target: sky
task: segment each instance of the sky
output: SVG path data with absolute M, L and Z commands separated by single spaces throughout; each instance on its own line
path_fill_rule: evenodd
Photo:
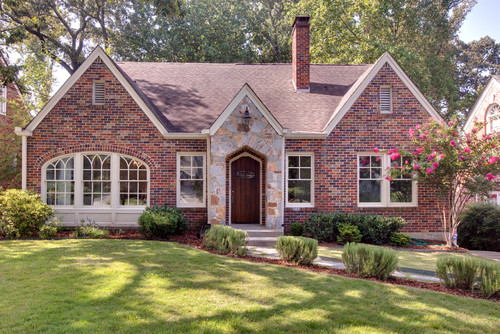
M 500 0 L 478 0 L 478 3 L 474 6 L 472 10 L 468 15 L 459 33 L 459 36 L 461 40 L 467 43 L 473 40 L 477 40 L 488 35 L 499 43 L 500 41 L 500 27 L 499 23 L 500 19 Z M 68 79 L 69 75 L 66 70 L 59 66 L 56 66 L 56 72 L 57 82 L 52 92 L 56 92 L 64 82 Z

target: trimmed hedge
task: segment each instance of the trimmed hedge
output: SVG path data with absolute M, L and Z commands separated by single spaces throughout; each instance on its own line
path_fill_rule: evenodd
M 304 237 L 296 236 L 282 236 L 277 239 L 276 247 L 280 255 L 283 260 L 291 262 L 295 264 L 302 264 L 307 265 L 311 264 L 318 254 L 318 241 L 314 239 Z
M 488 203 L 476 203 L 467 207 L 460 216 L 461 223 L 458 228 L 458 244 L 462 247 L 470 249 L 496 251 L 500 251 L 500 207 L 496 205 Z
M 398 247 L 408 247 L 410 244 L 411 240 L 410 236 L 399 232 L 394 232 L 396 233 L 393 233 L 390 239 L 390 245 Z
M 377 246 L 351 243 L 349 243 L 344 246 L 344 250 L 342 254 L 342 261 L 346 268 L 347 273 L 351 274 L 355 274 L 361 277 L 369 278 L 374 277 L 382 280 L 386 280 L 396 268 L 398 262 L 397 253 L 393 250 Z
M 337 237 L 337 242 L 341 245 L 343 245 L 347 243 L 353 243 L 351 242 L 357 243 L 361 241 L 362 237 L 362 236 L 359 230 L 356 226 L 349 224 L 343 223 L 338 224 L 339 234 Z
M 230 254 L 242 256 L 246 253 L 246 246 L 248 242 L 248 236 L 247 232 L 227 226 L 219 225 L 213 225 L 209 230 L 205 232 L 203 243 L 206 248 L 217 251 L 220 254 Z
M 167 239 L 173 235 L 178 234 L 187 229 L 187 223 L 183 216 L 182 211 L 165 205 L 161 206 L 152 206 L 144 211 L 139 218 L 138 223 L 138 230 L 146 239 Z
M 290 232 L 292 236 L 302 236 L 304 230 L 303 225 L 297 222 L 293 222 L 290 227 Z
M 362 236 L 361 242 L 371 244 L 381 245 L 382 244 L 388 244 L 393 233 L 397 232 L 406 224 L 403 218 L 399 217 L 387 217 L 376 215 L 370 215 L 349 213 L 337 212 L 331 212 L 327 213 L 315 213 L 311 214 L 305 223 L 305 231 L 309 233 L 316 239 L 321 241 L 330 242 L 336 241 L 339 231 L 339 224 L 349 224 L 357 227 Z

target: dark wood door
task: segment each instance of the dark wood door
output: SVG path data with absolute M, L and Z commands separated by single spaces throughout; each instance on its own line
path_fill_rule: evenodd
M 260 223 L 260 198 L 259 194 L 260 186 L 260 166 L 259 162 L 249 157 L 243 157 L 232 162 L 231 169 L 231 223 Z

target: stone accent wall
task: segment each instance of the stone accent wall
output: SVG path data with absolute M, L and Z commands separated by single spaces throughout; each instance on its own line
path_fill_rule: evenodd
M 65 154 L 88 151 L 100 151 L 120 153 L 130 155 L 146 162 L 150 168 L 150 204 L 176 206 L 176 152 L 206 152 L 207 145 L 206 140 L 166 140 L 102 61 L 98 58 L 58 103 L 39 125 L 28 140 L 28 153 L 27 188 L 41 192 L 41 167 L 47 161 L 55 157 Z M 182 208 L 191 228 L 207 223 L 206 208 Z M 106 101 L 104 106 L 92 106 L 92 80 L 105 80 Z
M 209 207 L 208 214 L 210 224 L 228 224 L 227 218 L 227 210 L 229 203 L 229 198 L 226 187 L 227 176 L 226 171 L 228 161 L 227 157 L 246 147 L 265 157 L 267 162 L 264 164 L 266 185 L 265 190 L 265 225 L 270 228 L 280 228 L 282 223 L 282 210 L 283 186 L 282 181 L 283 175 L 282 168 L 283 146 L 283 139 L 272 127 L 254 104 L 249 97 L 245 97 L 233 111 L 220 128 L 211 138 L 211 145 L 209 191 Z M 251 118 L 249 132 L 245 132 L 241 124 L 241 117 L 247 105 Z
M 301 209 L 286 208 L 284 216 L 286 231 L 293 221 L 305 221 L 311 212 L 319 212 L 340 211 L 403 217 L 408 225 L 403 232 L 425 233 L 427 236 L 440 237 L 441 226 L 438 209 L 434 200 L 434 194 L 432 190 L 419 184 L 418 193 L 418 207 L 396 208 L 357 208 L 357 152 L 371 152 L 373 147 L 377 147 L 383 151 L 409 142 L 408 129 L 416 124 L 428 122 L 431 118 L 404 84 L 387 64 L 380 71 L 340 122 L 326 140 L 303 140 L 287 139 L 285 143 L 286 152 L 314 152 L 315 170 L 315 208 Z M 383 85 L 391 85 L 393 94 L 393 114 L 381 114 L 379 103 L 379 88 Z

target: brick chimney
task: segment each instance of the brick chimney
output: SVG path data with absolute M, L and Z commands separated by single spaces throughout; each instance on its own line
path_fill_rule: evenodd
M 292 39 L 292 52 L 293 82 L 296 92 L 310 92 L 310 68 L 309 61 L 310 63 L 309 46 L 309 36 L 310 32 L 309 16 L 296 16 L 293 26 Z

